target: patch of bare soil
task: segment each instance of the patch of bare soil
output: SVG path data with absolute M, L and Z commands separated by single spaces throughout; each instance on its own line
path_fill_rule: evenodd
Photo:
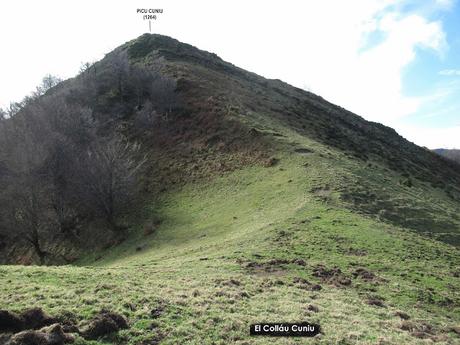
M 10 332 L 15 333 L 27 329 L 38 329 L 56 323 L 56 319 L 49 316 L 40 308 L 31 308 L 18 315 L 12 312 L 5 310 L 0 310 L 0 332 Z
M 294 283 L 296 284 L 297 288 L 310 291 L 318 291 L 322 290 L 322 286 L 321 285 L 312 283 L 307 280 L 303 278 L 297 277 L 296 276 L 293 280 Z
M 355 279 L 361 279 L 367 282 L 380 283 L 388 282 L 388 280 L 384 278 L 377 276 L 376 274 L 369 270 L 361 267 L 362 268 L 357 268 L 352 274 Z
M 311 304 L 307 306 L 307 310 L 312 312 L 317 313 L 319 312 L 319 308 L 315 305 Z
M 422 339 L 426 339 L 430 338 L 433 340 L 437 340 L 436 336 L 436 332 L 434 328 L 429 324 L 425 322 L 416 322 L 407 320 L 403 320 L 400 326 L 402 330 L 409 332 L 412 336 Z
M 366 302 L 369 305 L 378 307 L 385 308 L 386 306 L 382 297 L 378 296 L 372 296 L 374 297 L 369 297 Z
M 107 311 L 102 311 L 92 319 L 87 327 L 81 332 L 82 336 L 86 339 L 93 340 L 97 339 L 109 334 L 117 332 L 122 329 L 126 329 L 129 328 L 128 324 L 125 318 L 119 314 Z
M 28 330 L 17 333 L 11 336 L 9 340 L 8 345 L 61 345 L 74 342 L 74 336 L 65 333 L 61 325 L 56 323 L 56 324 L 42 328 L 39 330 Z
M 64 313 L 61 317 L 55 318 L 48 315 L 40 308 L 32 308 L 18 314 L 5 310 L 0 310 L 0 344 L 17 345 L 61 345 L 74 342 L 75 339 L 72 333 L 81 335 L 86 339 L 94 340 L 107 335 L 129 327 L 125 318 L 119 314 L 108 311 L 102 311 L 92 319 L 81 332 L 77 326 L 77 319 L 72 315 Z
M 261 262 L 251 261 L 243 263 L 244 262 L 239 262 L 252 274 L 259 274 L 282 275 L 286 273 L 286 269 L 285 265 L 292 264 L 304 267 L 308 264 L 306 262 L 303 258 L 288 259 L 280 258 L 271 259 L 266 261 Z
M 328 268 L 323 265 L 319 265 L 314 268 L 313 272 L 313 276 L 319 278 L 322 282 L 326 283 L 331 284 L 338 287 L 343 287 L 350 286 L 352 282 L 350 278 L 349 278 L 342 272 L 340 268 L 336 267 Z

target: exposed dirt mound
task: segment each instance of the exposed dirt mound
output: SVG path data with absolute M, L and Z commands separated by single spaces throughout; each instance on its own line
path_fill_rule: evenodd
M 376 274 L 369 270 L 364 268 L 357 268 L 352 274 L 355 279 L 358 278 L 363 280 L 367 282 L 372 282 L 376 283 L 381 282 L 387 282 L 388 280 L 384 278 L 377 276 Z
M 34 308 L 27 310 L 21 314 L 21 316 L 24 322 L 24 329 L 38 329 L 56 323 L 56 319 L 51 317 L 44 312 L 41 308 Z
M 312 312 L 317 313 L 319 312 L 319 308 L 315 305 L 311 304 L 307 306 L 307 310 Z
M 155 308 L 151 310 L 151 317 L 154 318 L 158 318 L 163 314 L 164 310 L 165 307 L 162 305 L 160 305 Z
M 406 320 L 402 322 L 400 328 L 405 331 L 407 331 L 413 336 L 421 339 L 430 338 L 435 334 L 435 331 L 432 326 L 425 322 L 420 322 L 418 323 Z
M 294 282 L 299 289 L 300 289 L 312 291 L 318 291 L 322 290 L 322 286 L 318 284 L 314 284 L 303 278 L 299 277 L 295 277 L 293 280 L 293 284 Z
M 276 273 L 284 270 L 285 269 L 284 265 L 293 264 L 300 266 L 306 266 L 307 264 L 305 260 L 301 258 L 289 259 L 279 258 L 275 258 L 262 262 L 250 261 L 245 263 L 244 267 L 253 273 L 258 273 L 265 272 L 269 273 L 271 272 Z M 241 264 L 244 262 L 238 262 Z
M 20 315 L 4 310 L 0 310 L 0 332 L 10 332 L 14 333 L 18 332 L 22 330 L 31 329 L 37 329 L 56 323 L 56 319 L 49 316 L 40 308 L 33 308 L 25 311 Z
M 53 324 L 53 325 L 36 330 L 31 330 L 23 331 L 12 336 L 7 344 L 10 345 L 61 345 L 74 342 L 74 337 L 64 332 L 62 326 L 58 324 Z
M 85 339 L 94 340 L 100 338 L 109 334 L 117 332 L 122 329 L 128 329 L 128 324 L 125 318 L 117 313 L 103 311 L 95 317 L 93 319 L 85 330 L 82 331 L 82 335 Z
M 113 312 L 103 310 L 90 321 L 86 328 L 81 333 L 77 325 L 78 322 L 74 314 L 66 313 L 58 318 L 54 318 L 48 315 L 40 308 L 33 308 L 25 311 L 19 315 L 5 310 L 0 310 L 0 345 L 59 345 L 74 342 L 74 337 L 68 333 L 75 333 L 80 334 L 86 339 L 93 340 L 129 327 L 127 321 L 123 316 Z
M 369 305 L 378 307 L 385 308 L 386 306 L 382 298 L 378 296 L 374 296 L 367 299 L 366 303 Z
M 19 331 L 23 329 L 23 320 L 17 315 L 8 311 L 4 310 L 0 310 L 0 331 L 1 333 L 6 332 L 15 332 Z
M 321 281 L 330 284 L 340 287 L 343 286 L 351 286 L 351 281 L 346 275 L 342 273 L 341 269 L 337 267 L 328 268 L 323 265 L 319 265 L 314 268 L 313 272 L 313 276 L 320 278 Z

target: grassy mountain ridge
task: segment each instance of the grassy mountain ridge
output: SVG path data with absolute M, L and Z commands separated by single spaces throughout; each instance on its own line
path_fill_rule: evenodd
M 250 117 L 255 113 L 263 113 L 267 117 L 278 119 L 301 133 L 328 145 L 353 153 L 364 159 L 370 158 L 383 159 L 392 169 L 412 173 L 431 182 L 440 180 L 449 183 L 458 184 L 459 180 L 455 165 L 438 157 L 429 151 L 413 145 L 400 136 L 392 129 L 383 125 L 366 121 L 360 117 L 328 102 L 316 95 L 293 87 L 278 80 L 268 80 L 240 69 L 222 60 L 215 55 L 201 51 L 193 47 L 163 36 L 145 35 L 127 45 L 128 52 L 146 47 L 144 57 L 139 53 L 133 55 L 137 59 L 146 58 L 147 60 L 161 57 L 174 62 L 177 70 L 178 65 L 199 67 L 189 72 L 197 74 L 205 67 L 205 72 L 197 76 L 201 82 L 205 81 L 207 85 L 212 84 L 212 90 L 208 87 L 206 95 L 220 91 L 224 95 L 233 94 L 235 99 L 226 99 L 229 103 L 234 102 L 241 106 L 244 116 Z M 442 174 L 438 177 L 429 172 L 434 168 Z M 260 105 L 254 99 L 261 98 L 264 102 Z M 219 72 L 211 75 L 210 71 Z
M 459 191 L 460 174 L 455 164 L 407 141 L 385 126 L 368 122 L 316 96 L 276 80 L 268 80 L 224 62 L 216 56 L 164 36 L 144 35 L 116 49 L 112 54 L 127 53 L 132 64 L 156 70 L 176 81 L 176 91 L 181 105 L 148 128 L 136 126 L 139 113 L 135 97 L 122 99 L 110 90 L 95 98 L 107 119 L 100 132 L 120 131 L 130 139 L 142 142 L 142 151 L 150 154 L 141 179 L 142 199 L 123 219 L 128 224 L 124 241 L 115 246 L 88 251 L 73 265 L 44 267 L 0 266 L 0 278 L 7 283 L 0 286 L 0 308 L 20 312 L 32 306 L 42 307 L 48 313 L 84 329 L 101 309 L 116 311 L 128 320 L 129 328 L 96 340 L 88 340 L 76 334 L 76 344 L 273 344 L 272 338 L 249 336 L 249 324 L 263 321 L 309 321 L 321 324 L 322 334 L 308 341 L 315 344 L 414 344 L 427 343 L 454 344 L 458 342 L 460 297 L 459 286 Z M 279 338 L 277 344 L 305 344 L 305 339 Z M 94 67 L 111 69 L 111 54 Z M 144 231 L 149 221 L 158 221 L 153 233 Z M 67 86 L 85 78 L 66 81 Z
M 178 79 L 178 84 L 186 98 L 193 102 L 188 108 L 192 114 L 195 109 L 200 109 L 200 113 L 215 118 L 224 117 L 242 123 L 254 139 L 264 138 L 273 143 L 272 136 L 281 135 L 280 128 L 285 128 L 346 154 L 372 169 L 360 169 L 365 178 L 360 181 L 349 181 L 345 186 L 336 186 L 344 191 L 343 196 L 356 208 L 369 214 L 377 214 L 385 220 L 424 232 L 441 233 L 440 237 L 452 243 L 458 243 L 456 231 L 460 218 L 453 212 L 443 212 L 452 207 L 456 209 L 459 198 L 459 173 L 456 164 L 411 143 L 401 137 L 392 129 L 377 123 L 371 123 L 310 93 L 297 89 L 277 80 L 268 80 L 235 67 L 210 54 L 166 37 L 146 35 L 124 46 L 129 51 L 144 46 L 149 47 L 145 56 L 135 55 L 137 60 L 142 58 L 147 65 L 159 57 L 171 60 L 171 74 Z M 393 198 L 401 190 L 408 189 L 405 193 L 426 195 L 431 186 L 442 190 L 440 194 L 446 193 L 450 207 L 440 207 L 430 212 L 432 201 L 421 198 Z M 365 170 L 378 171 L 382 168 L 391 170 L 400 176 L 394 181 L 396 192 L 393 196 L 381 188 L 386 182 L 376 180 Z M 212 129 L 209 134 L 213 140 L 218 140 L 219 131 Z M 243 146 L 248 147 L 249 138 Z M 425 189 L 424 184 L 432 185 Z M 219 133 L 225 134 L 225 129 Z M 375 183 L 369 184 L 373 179 Z

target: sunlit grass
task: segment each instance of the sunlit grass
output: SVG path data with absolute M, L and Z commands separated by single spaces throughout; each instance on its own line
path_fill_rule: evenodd
M 439 343 L 452 344 L 459 339 L 446 330 L 459 322 L 459 278 L 454 276 L 460 262 L 457 249 L 349 210 L 340 201 L 338 185 L 357 172 L 356 166 L 341 154 L 292 135 L 297 145 L 308 146 L 316 152 L 307 155 L 291 153 L 289 143 L 279 155 L 280 163 L 272 167 L 253 166 L 166 193 L 143 211 L 146 216 L 132 221 L 131 237 L 121 245 L 103 252 L 90 254 L 76 266 L 48 267 L 0 266 L 0 308 L 18 311 L 34 306 L 43 307 L 51 316 L 71 312 L 83 324 L 102 308 L 118 311 L 128 317 L 131 327 L 105 340 L 93 344 L 117 343 L 144 344 L 158 340 L 163 344 L 273 344 L 273 338 L 249 338 L 249 324 L 262 321 L 308 321 L 320 323 L 324 334 L 309 341 L 315 344 L 418 344 L 422 340 L 400 329 L 401 319 L 394 314 L 398 309 L 407 312 L 414 322 L 428 322 L 436 331 Z M 320 264 L 330 268 L 336 266 L 353 281 L 350 286 L 334 286 L 313 276 L 313 269 Z M 249 262 L 264 266 L 269 260 L 281 258 L 288 260 L 303 259 L 306 266 L 289 263 L 274 266 L 272 271 L 252 270 L 246 267 Z M 150 217 L 162 220 L 155 234 L 143 236 L 142 225 Z M 360 267 L 370 270 L 379 279 L 368 281 L 353 277 L 353 272 Z M 294 278 L 302 278 L 323 287 L 319 292 L 301 288 Z M 365 302 L 374 295 L 384 299 L 384 308 L 369 305 Z M 278 338 L 276 344 L 305 344 L 304 339 Z M 158 318 L 152 317 L 151 311 L 161 305 L 164 310 Z M 306 308 L 312 303 L 320 310 L 316 314 Z M 77 338 L 77 344 L 91 344 Z

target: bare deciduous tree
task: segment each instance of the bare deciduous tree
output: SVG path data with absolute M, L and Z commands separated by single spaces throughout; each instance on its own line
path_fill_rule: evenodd
M 79 192 L 85 195 L 82 199 L 91 203 L 106 219 L 113 229 L 117 229 L 115 221 L 115 216 L 120 212 L 126 209 L 133 197 L 136 187 L 138 173 L 145 161 L 143 158 L 139 159 L 140 151 L 140 146 L 137 144 L 132 144 L 128 142 L 122 137 L 118 135 L 112 138 L 96 142 L 84 153 L 80 160 L 80 168 L 78 172 L 78 183 L 80 183 Z
M 52 74 L 47 74 L 42 80 L 41 84 L 36 88 L 35 92 L 33 92 L 32 96 L 33 98 L 37 98 L 45 94 L 48 90 L 62 82 L 62 79 L 56 76 L 50 75 Z
M 31 107 L 27 110 L 35 113 L 29 117 L 27 111 L 15 116 L 10 122 L 7 129 L 3 128 L 1 148 L 3 148 L 1 156 L 8 170 L 3 177 L 6 182 L 6 187 L 2 192 L 2 197 L 9 201 L 3 204 L 2 211 L 4 216 L 8 218 L 11 228 L 15 230 L 13 236 L 26 241 L 33 247 L 42 264 L 47 254 L 43 248 L 42 237 L 50 228 L 46 225 L 49 220 L 48 216 L 50 184 L 46 167 L 46 163 L 49 158 L 50 146 L 50 131 L 46 123 L 41 120 L 38 107 Z
M 34 93 L 0 112 L 0 205 L 0 240 L 6 236 L 18 243 L 27 242 L 35 251 L 41 262 L 51 255 L 46 249 L 57 237 L 67 239 L 78 237 L 78 228 L 82 228 L 80 222 L 90 222 L 99 216 L 105 218 L 113 230 L 119 229 L 116 223 L 118 216 L 128 209 L 135 196 L 140 169 L 144 162 L 139 145 L 130 143 L 118 133 L 129 127 L 128 120 L 133 120 L 138 129 L 150 129 L 158 124 L 158 120 L 167 120 L 168 114 L 178 106 L 175 81 L 160 73 L 161 65 L 157 68 L 133 64 L 122 50 L 107 57 L 106 61 L 84 66 L 80 75 L 71 82 L 62 84 L 50 92 L 46 92 L 60 82 L 59 78 L 48 75 Z

